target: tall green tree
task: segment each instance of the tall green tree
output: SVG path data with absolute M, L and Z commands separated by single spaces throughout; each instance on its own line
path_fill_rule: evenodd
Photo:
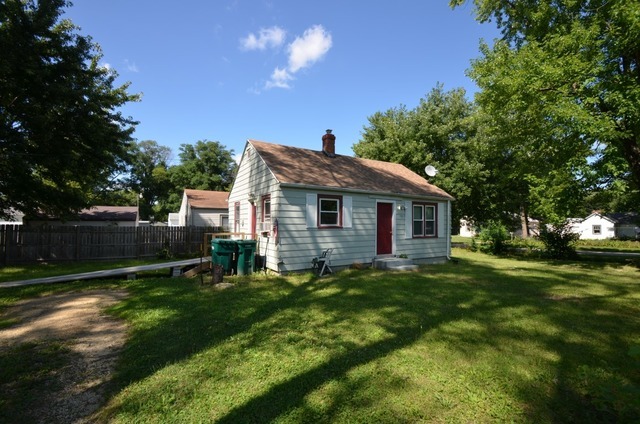
M 131 158 L 129 174 L 125 185 L 137 195 L 141 219 L 148 220 L 152 216 L 158 220 L 166 220 L 166 212 L 162 210 L 161 205 L 167 202 L 171 188 L 171 183 L 169 175 L 169 163 L 173 154 L 169 147 L 159 145 L 155 140 L 146 140 L 139 142 L 133 143 L 131 150 Z
M 179 154 L 180 164 L 171 168 L 170 173 L 171 182 L 177 189 L 182 190 L 186 188 L 207 190 L 224 191 L 230 189 L 235 174 L 236 166 L 233 156 L 233 150 L 229 150 L 218 141 L 200 140 L 195 145 L 187 144 L 181 144 Z
M 500 190 L 492 172 L 491 157 L 493 153 L 485 144 L 486 139 L 482 133 L 478 133 L 479 126 L 482 122 L 477 116 L 474 104 L 467 99 L 465 91 L 461 88 L 445 91 L 442 85 L 438 85 L 423 98 L 415 109 L 409 110 L 404 106 L 389 109 L 385 112 L 377 112 L 369 118 L 369 125 L 364 127 L 361 140 L 352 147 L 358 157 L 401 163 L 418 174 L 423 175 L 425 166 L 431 164 L 441 171 L 431 181 L 447 191 L 455 197 L 453 219 L 456 223 L 460 218 L 465 217 L 474 221 L 483 221 L 497 217 L 492 212 L 503 209 L 497 206 L 499 196 L 509 197 L 505 190 Z
M 64 7 L 71 5 L 65 0 L 5 0 L 0 3 L 0 167 L 0 215 L 12 207 L 28 214 L 43 212 L 62 216 L 88 206 L 95 188 L 107 183 L 111 175 L 124 167 L 135 122 L 118 111 L 120 107 L 139 98 L 127 92 L 128 84 L 115 87 L 116 72 L 100 65 L 101 49 L 87 36 L 80 35 L 76 26 L 62 17 Z
M 169 168 L 168 173 L 172 188 L 166 203 L 161 205 L 168 211 L 177 211 L 180 206 L 184 189 L 194 189 L 220 191 L 226 191 L 230 189 L 236 173 L 237 165 L 233 158 L 234 151 L 228 149 L 218 141 L 201 140 L 193 144 L 181 144 L 179 155 L 180 163 Z
M 474 0 L 478 20 L 482 22 L 495 20 L 504 37 L 491 47 L 486 44 L 481 45 L 482 56 L 472 66 L 470 73 L 481 89 L 477 97 L 478 104 L 495 118 L 502 132 L 524 147 L 534 163 L 553 171 L 551 178 L 538 177 L 530 183 L 545 188 L 546 214 L 561 218 L 572 195 L 587 187 L 599 187 L 620 179 L 626 180 L 630 189 L 636 193 L 640 185 L 640 1 L 582 0 L 560 1 L 550 0 Z M 450 0 L 452 6 L 462 5 L 466 0 Z

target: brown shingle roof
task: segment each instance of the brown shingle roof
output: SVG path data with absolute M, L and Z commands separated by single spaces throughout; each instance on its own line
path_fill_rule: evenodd
M 321 152 L 312 150 L 280 145 L 254 140 L 247 140 L 262 158 L 281 184 L 320 186 L 330 188 L 402 195 L 437 197 L 454 200 L 451 196 L 443 190 L 433 185 L 417 174 L 400 164 L 379 161 L 339 155 L 331 159 Z
M 199 190 L 191 189 L 185 189 L 185 193 L 192 208 L 224 209 L 228 209 L 228 205 L 227 201 L 229 193 L 220 191 Z

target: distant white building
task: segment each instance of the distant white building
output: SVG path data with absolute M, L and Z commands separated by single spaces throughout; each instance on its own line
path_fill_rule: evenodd
M 179 226 L 180 224 L 180 214 L 178 213 L 169 213 L 168 216 L 168 226 L 172 227 Z
M 637 238 L 640 232 L 640 227 L 638 223 L 638 214 L 633 212 L 627 213 L 602 214 L 595 212 L 583 219 L 576 218 L 570 219 L 572 231 L 580 235 L 580 239 L 588 239 L 601 240 L 615 238 Z
M 8 210 L 8 212 L 10 216 L 9 219 L 0 219 L 0 225 L 21 225 L 23 224 L 23 220 L 24 214 L 20 212 L 13 209 Z
M 463 218 L 460 221 L 460 228 L 459 235 L 465 237 L 474 237 L 478 235 L 480 231 L 480 227 L 471 223 Z M 539 235 L 539 227 L 540 223 L 537 219 L 528 218 L 528 224 L 529 236 L 535 236 Z M 522 237 L 522 227 L 519 225 L 507 230 L 513 235 L 511 236 L 518 237 Z
M 460 228 L 459 235 L 463 237 L 472 237 L 476 236 L 479 232 L 479 230 L 476 225 L 474 225 L 470 222 L 466 220 L 464 218 L 460 220 Z

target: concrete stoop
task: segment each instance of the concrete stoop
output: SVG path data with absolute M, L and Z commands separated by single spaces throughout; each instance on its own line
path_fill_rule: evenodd
M 418 270 L 418 266 L 414 264 L 412 260 L 410 259 L 394 257 L 388 256 L 390 257 L 378 257 L 373 259 L 373 268 L 383 270 L 409 271 L 413 271 Z

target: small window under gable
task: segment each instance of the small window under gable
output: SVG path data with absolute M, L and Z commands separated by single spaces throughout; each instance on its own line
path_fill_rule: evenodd
M 596 235 L 600 235 L 601 233 L 601 225 L 593 225 L 592 228 L 592 234 Z

